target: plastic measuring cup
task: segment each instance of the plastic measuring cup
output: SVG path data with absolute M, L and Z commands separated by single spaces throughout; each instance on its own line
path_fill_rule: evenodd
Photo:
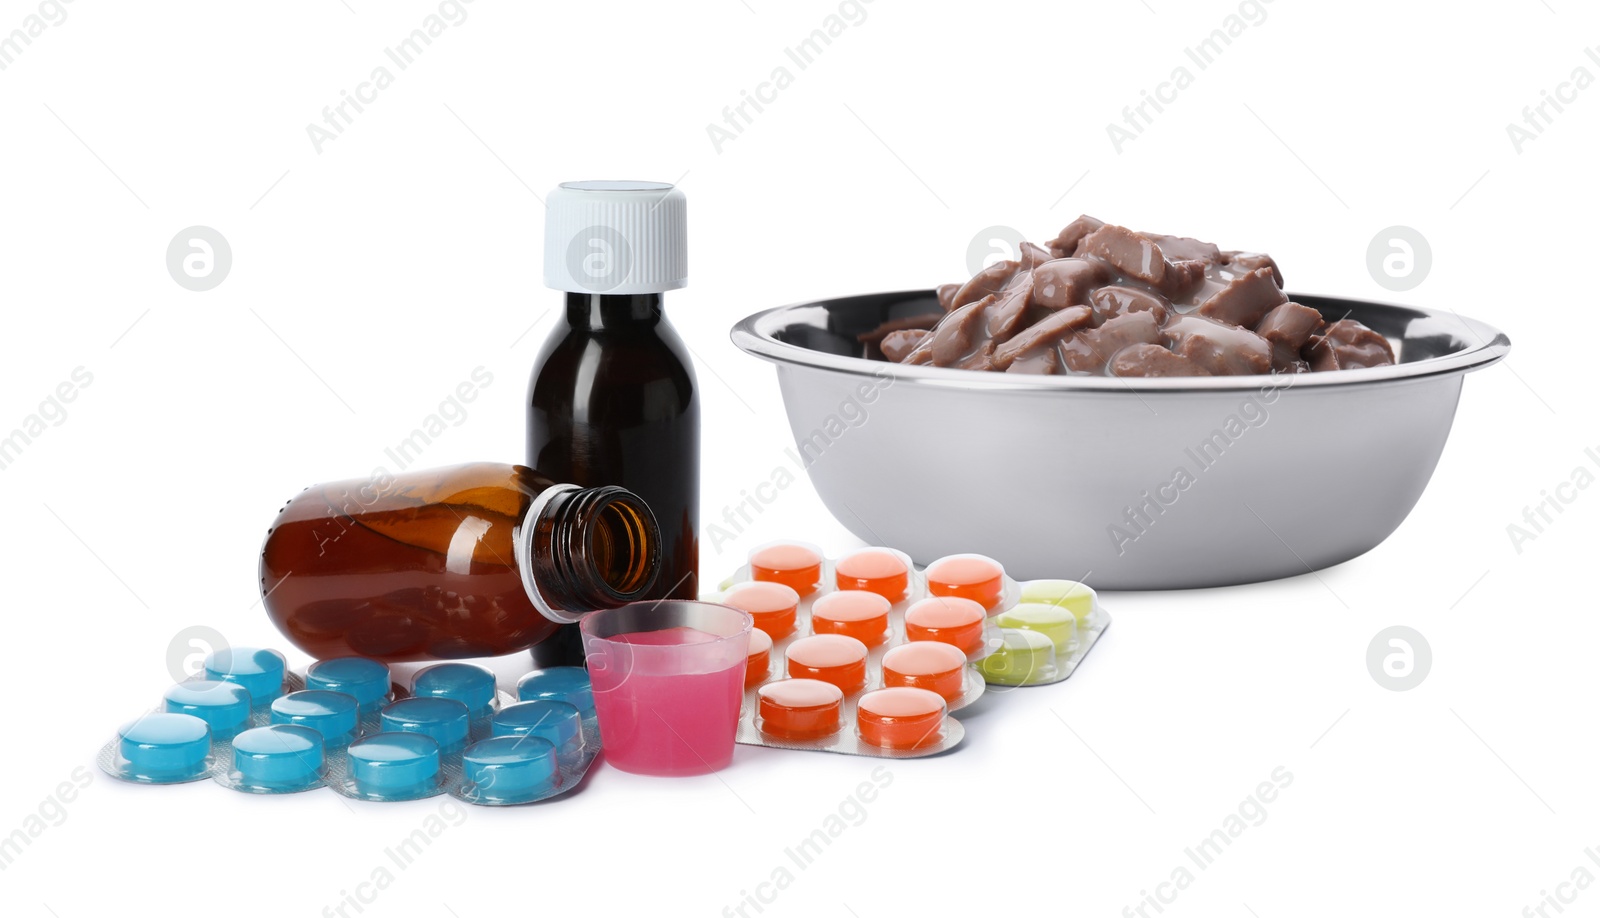
M 744 675 L 753 620 L 749 613 L 723 605 L 692 601 L 667 600 L 638 602 L 589 614 L 580 623 L 606 761 L 621 770 L 640 774 L 672 776 L 706 774 L 725 767 L 731 761 L 744 687 Z

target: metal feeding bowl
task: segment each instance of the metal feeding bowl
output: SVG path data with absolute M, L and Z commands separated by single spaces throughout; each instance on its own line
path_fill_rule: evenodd
M 1466 373 L 1500 361 L 1510 349 L 1508 337 L 1489 325 L 1448 312 L 1291 293 L 1330 321 L 1350 317 L 1387 336 L 1400 362 L 1394 366 L 1285 375 L 1188 378 L 1021 375 L 872 361 L 857 337 L 889 319 L 940 312 L 933 290 L 840 297 L 752 314 L 732 328 L 732 340 L 743 350 L 775 364 L 798 456 L 829 511 L 858 538 L 904 550 L 919 564 L 962 550 L 991 555 L 1017 579 L 1068 577 L 1111 591 L 1195 588 L 1254 582 L 1302 574 L 1349 560 L 1376 546 L 1400 525 L 1420 497 L 1444 448 Z

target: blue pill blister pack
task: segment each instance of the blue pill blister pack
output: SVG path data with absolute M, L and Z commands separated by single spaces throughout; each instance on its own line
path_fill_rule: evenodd
M 490 737 L 475 744 L 463 755 L 461 783 L 451 792 L 467 802 L 483 805 L 512 805 L 556 796 L 577 785 L 602 747 L 587 671 L 577 667 L 559 667 L 532 671 L 518 682 L 518 701 L 501 708 L 490 721 Z
M 304 679 L 288 671 L 284 656 L 275 650 L 252 648 L 223 648 L 208 655 L 197 677 L 168 687 L 159 707 L 125 723 L 102 749 L 97 761 L 103 771 L 121 780 L 146 784 L 185 783 L 215 776 L 231 763 L 235 738 L 270 722 L 273 704 L 303 689 Z
M 445 663 L 423 669 L 413 678 L 409 696 L 383 708 L 378 731 L 355 742 L 335 765 L 328 782 L 338 794 L 364 800 L 408 800 L 446 793 L 477 805 L 506 806 L 537 802 L 571 791 L 593 763 L 601 747 L 588 673 L 580 668 L 555 668 L 528 673 L 518 684 L 518 701 L 495 691 L 493 673 L 470 664 Z
M 536 802 L 562 794 L 578 785 L 602 746 L 587 672 L 578 666 L 537 670 L 521 678 L 516 698 L 497 689 L 493 672 L 472 664 L 451 662 L 425 667 L 406 689 L 394 683 L 388 666 L 372 659 L 349 657 L 318 661 L 302 677 L 288 671 L 281 653 L 267 649 L 229 648 L 207 656 L 203 672 L 166 690 L 162 706 L 124 724 L 100 752 L 99 766 L 114 777 L 134 783 L 175 784 L 210 778 L 232 791 L 265 795 L 295 793 L 326 787 L 353 799 L 380 801 L 415 800 L 447 793 L 477 805 L 504 806 Z

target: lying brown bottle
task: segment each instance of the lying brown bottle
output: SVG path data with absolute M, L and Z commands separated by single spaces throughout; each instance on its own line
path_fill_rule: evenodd
M 479 463 L 343 481 L 310 487 L 287 504 L 266 536 L 260 567 L 263 604 L 274 623 L 293 644 L 317 659 L 357 654 L 393 663 L 502 655 L 526 649 L 591 610 L 617 606 L 646 596 L 660 565 L 660 536 L 653 513 L 635 494 L 618 487 L 583 488 L 555 482 L 529 468 L 505 464 Z

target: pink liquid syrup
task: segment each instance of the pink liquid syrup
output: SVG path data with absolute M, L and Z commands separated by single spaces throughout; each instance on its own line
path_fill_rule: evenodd
M 618 635 L 606 640 L 612 645 L 602 662 L 590 657 L 591 678 L 606 760 L 623 771 L 654 775 L 703 775 L 727 766 L 731 762 L 743 687 L 746 656 L 743 650 L 728 648 L 728 640 L 687 626 L 656 631 Z

